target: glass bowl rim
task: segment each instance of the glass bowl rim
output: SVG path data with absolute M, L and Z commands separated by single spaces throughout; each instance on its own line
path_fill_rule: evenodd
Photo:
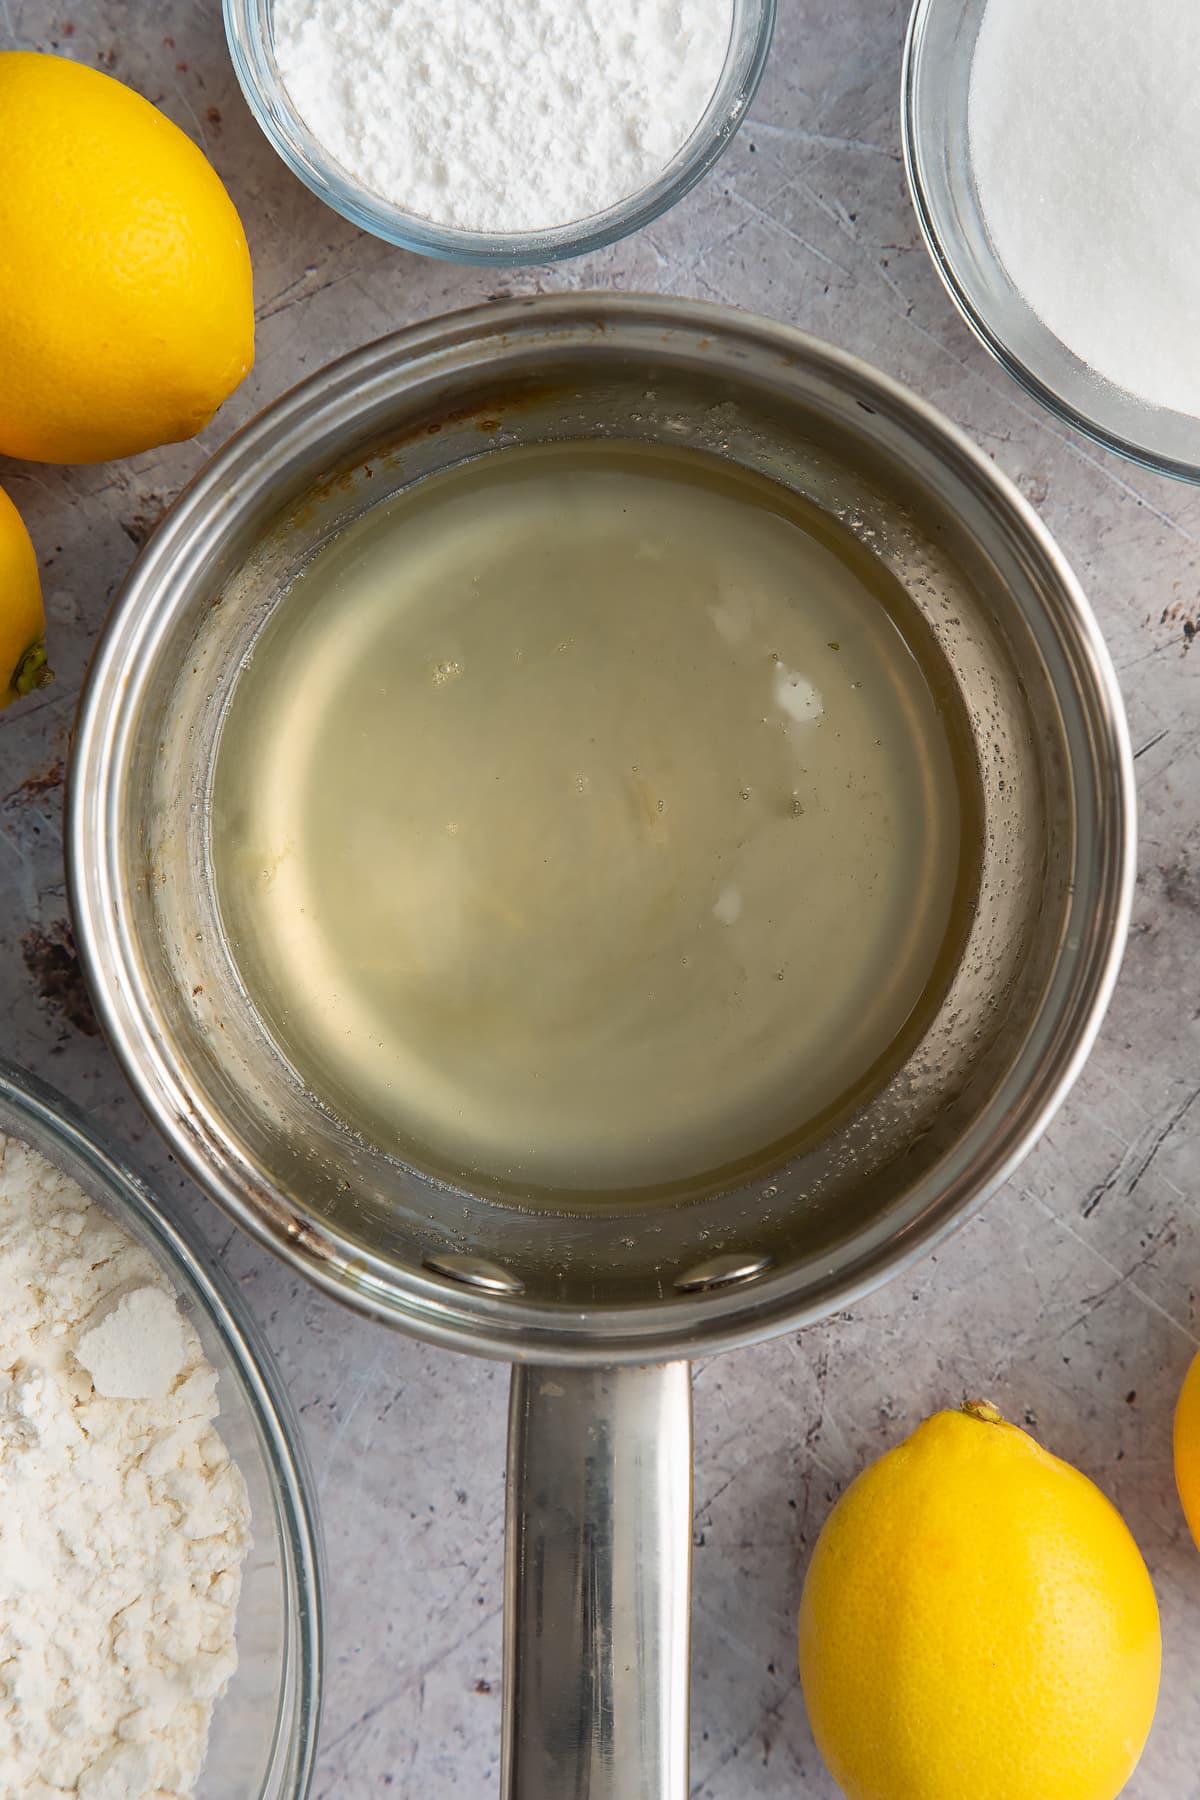
M 929 19 L 940 10 L 961 11 L 961 0 L 914 0 L 905 36 L 901 78 L 901 144 L 908 189 L 927 252 L 944 287 L 964 322 L 996 362 L 1047 412 L 1103 448 L 1150 472 L 1192 483 L 1200 483 L 1200 463 L 1157 451 L 1105 424 L 1101 418 L 1083 410 L 1032 371 L 1010 347 L 996 325 L 987 318 L 958 269 L 952 233 L 944 229 L 924 174 L 928 150 L 916 125 L 916 98 Z M 1149 412 L 1165 414 L 1167 410 L 1142 401 Z M 1116 390 L 1134 401 L 1139 398 L 1113 383 Z
M 561 260 L 599 250 L 645 227 L 677 203 L 716 163 L 747 116 L 770 55 L 778 0 L 734 0 L 733 32 L 716 89 L 695 128 L 663 171 L 642 189 L 589 218 L 525 232 L 493 233 L 453 227 L 407 212 L 360 184 L 337 164 L 295 109 L 267 51 L 262 21 L 273 0 L 221 0 L 225 34 L 238 83 L 258 125 L 279 156 L 311 192 L 359 228 L 404 250 L 457 263 L 517 267 Z M 753 4 L 759 17 L 741 83 L 714 114 L 714 105 L 750 33 L 738 29 L 739 16 Z
M 69 1161 L 87 1170 L 99 1202 L 122 1224 L 131 1219 L 180 1290 L 200 1306 L 221 1343 L 256 1428 L 268 1483 L 275 1503 L 275 1532 L 282 1540 L 286 1595 L 282 1694 L 293 1689 L 289 1785 L 282 1800 L 306 1800 L 315 1771 L 324 1683 L 323 1554 L 312 1480 L 294 1412 L 272 1356 L 241 1297 L 193 1232 L 165 1213 L 148 1185 L 105 1130 L 50 1083 L 0 1054 L 0 1135 L 12 1135 L 41 1154 L 38 1136 L 66 1149 Z M 50 1155 L 46 1157 L 73 1181 L 76 1174 Z

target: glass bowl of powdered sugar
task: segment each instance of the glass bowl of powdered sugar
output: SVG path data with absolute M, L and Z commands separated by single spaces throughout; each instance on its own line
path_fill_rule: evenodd
M 304 1800 L 311 1783 L 320 1700 L 320 1594 L 315 1526 L 291 1411 L 234 1291 L 220 1279 L 91 1124 L 49 1088 L 0 1060 L 0 1572 L 0 1793 L 77 1793 L 127 1800 L 168 1793 L 180 1800 Z
M 941 278 L 973 331 L 1012 375 L 1059 417 L 1106 446 L 1158 472 L 1200 481 L 1200 183 L 1195 175 L 1200 154 L 1200 7 L 1187 0 L 916 0 L 909 31 L 903 79 L 904 147 L 910 187 L 924 237 Z
M 776 0 L 223 0 L 226 31 L 238 79 L 266 136 L 295 173 L 319 196 L 356 225 L 409 250 L 466 263 L 532 264 L 595 250 L 642 227 L 676 203 L 716 161 L 745 117 L 767 60 Z

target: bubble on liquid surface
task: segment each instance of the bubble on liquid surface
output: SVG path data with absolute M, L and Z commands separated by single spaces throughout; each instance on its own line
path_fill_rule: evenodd
M 776 705 L 793 723 L 806 723 L 820 718 L 825 711 L 822 697 L 816 686 L 800 673 L 789 669 L 782 662 L 775 667 L 773 682 L 773 697 Z
M 739 889 L 734 883 L 724 883 L 712 908 L 713 916 L 723 925 L 733 925 L 741 915 L 743 908 L 743 899 Z

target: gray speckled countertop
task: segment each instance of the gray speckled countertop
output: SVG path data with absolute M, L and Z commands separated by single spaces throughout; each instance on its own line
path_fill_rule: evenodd
M 1195 1800 L 1200 1794 L 1200 1569 L 1173 1492 L 1169 1421 L 1177 1387 L 1198 1340 L 1200 1153 L 1200 645 L 1188 652 L 1200 609 L 1200 492 L 1145 475 L 1062 430 L 1020 393 L 959 324 L 918 242 L 897 146 L 902 0 L 783 0 L 773 59 L 749 124 L 715 173 L 673 213 L 636 238 L 577 264 L 513 274 L 462 269 L 401 254 L 351 229 L 291 178 L 252 124 L 230 72 L 215 0 L 0 0 L 0 46 L 61 48 L 137 86 L 200 140 L 234 193 L 255 254 L 259 333 L 256 371 L 199 441 L 91 470 L 0 464 L 39 546 L 58 682 L 0 719 L 0 1000 L 5 1050 L 60 1085 L 129 1141 L 174 1205 L 199 1219 L 264 1324 L 302 1417 L 322 1504 L 329 1570 L 329 1680 L 317 1796 L 349 1800 L 387 1790 L 427 1800 L 495 1794 L 498 1770 L 505 1369 L 430 1350 L 339 1311 L 242 1239 L 176 1171 L 140 1116 L 92 1023 L 67 936 L 59 825 L 67 730 L 87 653 L 119 581 L 163 506 L 230 430 L 307 370 L 393 327 L 497 293 L 586 286 L 650 289 L 733 302 L 815 330 L 872 360 L 942 406 L 1020 483 L 1074 561 L 1106 630 L 1129 708 L 1141 802 L 1140 875 L 1125 969 L 1097 1050 L 1063 1114 L 1013 1182 L 919 1274 L 812 1330 L 698 1367 L 692 1793 L 700 1800 L 832 1800 L 835 1791 L 813 1751 L 795 1674 L 793 1620 L 806 1553 L 832 1499 L 858 1468 L 939 1404 L 982 1391 L 1091 1474 L 1124 1510 L 1151 1564 L 1163 1609 L 1167 1664 L 1158 1723 L 1129 1795 L 1136 1800 Z

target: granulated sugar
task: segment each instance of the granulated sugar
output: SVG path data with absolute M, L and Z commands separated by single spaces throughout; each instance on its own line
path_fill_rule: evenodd
M 665 168 L 702 116 L 723 70 L 732 27 L 732 0 L 274 0 L 273 29 L 277 65 L 295 108 L 327 150 L 360 182 L 408 212 L 454 227 L 500 233 L 546 229 L 592 216 L 645 187 Z
M 1158 405 L 1200 416 L 1200 3 L 1188 0 L 989 0 L 975 51 L 969 106 L 970 147 L 981 207 L 997 253 L 1013 281 L 1048 328 L 1101 376 Z

